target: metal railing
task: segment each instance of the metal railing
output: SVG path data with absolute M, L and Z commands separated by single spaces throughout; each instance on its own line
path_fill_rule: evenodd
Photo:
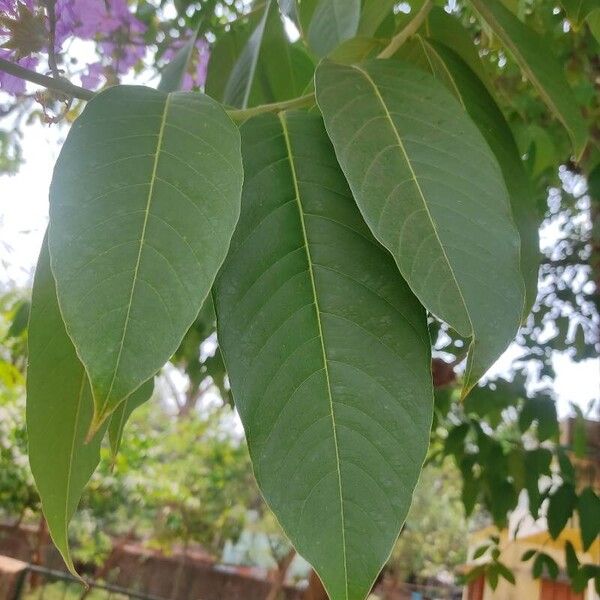
M 24 572 L 21 580 L 18 585 L 14 600 L 166 600 L 159 597 L 103 582 L 86 579 L 87 589 L 79 579 L 66 572 L 51 569 L 41 566 L 30 564 Z

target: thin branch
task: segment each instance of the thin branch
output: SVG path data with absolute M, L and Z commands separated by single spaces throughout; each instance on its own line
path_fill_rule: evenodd
M 238 122 L 242 122 L 254 116 L 268 112 L 277 112 L 288 109 L 309 106 L 313 104 L 315 99 L 314 93 L 310 93 L 290 100 L 262 105 L 246 109 L 231 109 L 227 111 L 232 120 Z
M 50 77 L 36 72 L 4 59 L 0 57 L 0 71 L 4 72 L 19 78 L 39 85 L 68 96 L 85 100 L 89 100 L 93 98 L 95 93 L 90 90 L 77 86 L 62 77 Z
M 432 0 L 427 0 L 412 20 L 408 23 L 406 27 L 393 37 L 387 47 L 382 50 L 378 57 L 379 58 L 389 58 L 394 55 L 397 50 L 419 29 L 427 17 L 433 5 Z
M 47 0 L 45 1 L 49 27 L 48 50 L 48 63 L 52 73 L 55 78 L 60 77 L 60 72 L 58 68 L 56 57 L 56 15 L 55 6 L 56 0 Z

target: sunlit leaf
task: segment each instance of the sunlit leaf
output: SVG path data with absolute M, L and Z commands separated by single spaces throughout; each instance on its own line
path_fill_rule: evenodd
M 363 66 L 345 66 L 323 61 L 316 73 L 317 101 L 323 113 L 328 132 L 361 212 L 374 235 L 392 254 L 412 290 L 426 307 L 462 335 L 472 337 L 462 395 L 468 392 L 505 349 L 517 331 L 524 304 L 524 291 L 519 265 L 519 236 L 511 217 L 509 198 L 498 163 L 478 129 L 467 116 L 459 102 L 433 77 L 400 61 L 367 61 Z M 502 281 L 502 291 L 498 293 L 497 281 Z
M 112 411 L 170 358 L 195 318 L 225 256 L 239 213 L 242 172 L 238 130 L 218 104 L 201 93 L 165 93 L 141 87 L 116 86 L 100 94 L 90 102 L 70 131 L 56 165 L 50 192 L 49 246 L 60 306 L 69 334 L 88 373 L 94 398 L 94 428 Z
M 332 600 L 358 600 L 364 598 L 388 556 L 404 520 L 428 444 L 433 407 L 428 336 L 424 311 L 399 275 L 392 259 L 371 235 L 353 201 L 319 116 L 306 113 L 284 113 L 251 119 L 241 128 L 245 175 L 241 218 L 227 259 L 215 285 L 219 341 L 229 373 L 234 400 L 243 422 L 256 476 L 265 497 L 298 552 L 316 568 Z

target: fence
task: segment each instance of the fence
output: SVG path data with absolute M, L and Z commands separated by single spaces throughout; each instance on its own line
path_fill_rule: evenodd
M 161 597 L 145 594 L 119 586 L 90 580 L 86 580 L 87 588 L 82 585 L 81 581 L 68 573 L 34 565 L 27 566 L 17 587 L 14 600 L 166 600 Z

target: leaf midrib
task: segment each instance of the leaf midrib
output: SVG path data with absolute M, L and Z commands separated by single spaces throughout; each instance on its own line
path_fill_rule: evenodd
M 338 441 L 328 362 L 321 320 L 321 313 L 316 288 L 313 266 L 305 223 L 303 207 L 301 201 L 297 175 L 284 113 L 279 113 L 278 117 L 280 121 L 286 146 L 294 188 L 295 198 L 297 202 L 299 215 L 306 254 L 317 323 L 327 388 L 332 427 L 339 491 L 342 546 L 342 552 L 344 571 L 345 596 L 348 600 L 348 575 L 345 530 L 344 505 L 342 487 L 341 467 Z
M 161 153 L 161 147 L 163 142 L 164 132 L 172 94 L 168 93 L 166 98 L 161 119 L 153 165 L 143 222 L 138 253 L 134 270 L 130 295 L 124 322 L 122 335 L 111 382 L 103 403 L 98 415 L 95 415 L 94 421 L 101 417 L 110 399 L 119 368 L 130 318 L 131 308 L 133 301 L 144 244 L 147 226 L 154 190 L 154 184 L 157 178 L 158 165 Z
M 453 267 L 447 255 L 441 240 L 420 184 L 400 135 L 396 127 L 385 102 L 379 91 L 375 83 L 368 73 L 357 65 L 352 65 L 352 68 L 360 73 L 372 87 L 378 101 L 385 112 L 385 116 L 388 121 L 403 155 L 423 204 L 424 209 L 436 238 L 441 252 L 448 267 L 458 293 L 462 301 L 463 307 L 471 328 L 471 333 L 474 342 L 475 332 L 469 310 L 455 274 Z M 411 282 L 407 280 L 410 287 Z
M 66 544 L 66 552 L 65 561 L 71 573 L 75 573 L 68 545 L 68 538 L 69 508 L 71 489 L 71 485 L 77 433 L 82 404 L 83 395 L 87 378 L 85 370 L 84 369 L 78 396 L 77 405 L 74 422 L 73 437 L 72 435 L 67 474 L 67 479 L 65 487 L 65 501 L 64 524 L 64 533 Z

